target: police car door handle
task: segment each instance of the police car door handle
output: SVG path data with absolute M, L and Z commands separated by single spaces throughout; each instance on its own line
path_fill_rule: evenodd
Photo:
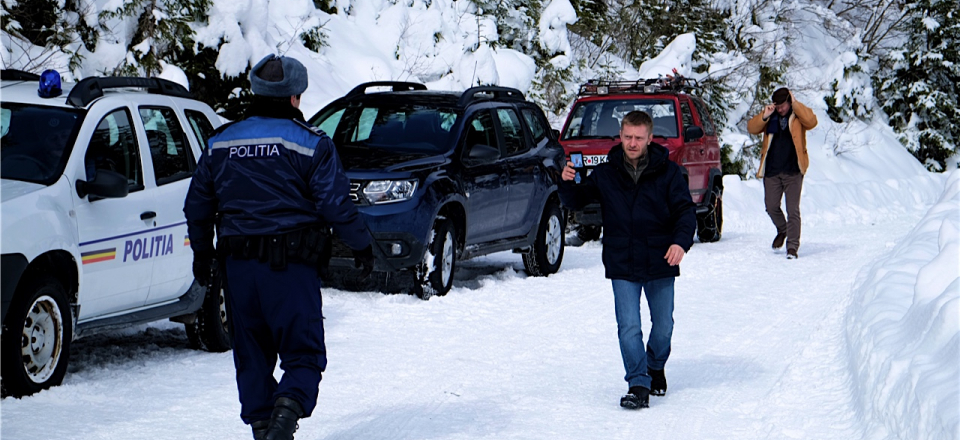
M 152 219 L 156 217 L 157 216 L 156 212 L 152 211 L 148 211 L 141 213 L 140 218 L 145 221 L 146 220 Z

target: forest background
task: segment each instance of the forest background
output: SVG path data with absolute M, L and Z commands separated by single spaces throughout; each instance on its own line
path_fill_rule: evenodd
M 532 78 L 520 87 L 548 113 L 554 126 L 559 128 L 582 83 L 592 79 L 636 79 L 646 73 L 642 64 L 655 58 L 680 36 L 695 36 L 690 66 L 676 66 L 699 82 L 722 136 L 724 173 L 750 178 L 758 165 L 759 137 L 746 135 L 745 122 L 765 105 L 774 89 L 786 85 L 823 98 L 829 116 L 839 126 L 890 125 L 904 147 L 932 172 L 957 169 L 960 109 L 957 84 L 960 80 L 960 25 L 957 0 L 349 0 L 245 0 L 1 0 L 0 31 L 2 67 L 35 72 L 54 68 L 70 81 L 94 75 L 158 76 L 177 79 L 226 119 L 237 119 L 250 99 L 248 73 L 257 52 L 311 51 L 321 60 L 336 36 L 338 23 L 368 15 L 405 14 L 382 23 L 400 24 L 400 29 L 380 29 L 375 18 L 363 30 L 387 39 L 397 63 L 372 75 L 375 80 L 419 81 L 436 88 L 455 89 L 504 81 L 503 74 L 479 71 L 488 59 L 515 54 L 531 65 Z M 834 57 L 805 84 L 785 84 L 787 71 L 805 68 L 811 51 L 790 50 L 792 45 L 807 44 L 811 38 L 835 42 L 825 57 Z M 277 4 L 292 4 L 279 22 L 275 21 Z M 436 20 L 438 24 L 425 26 L 419 20 Z

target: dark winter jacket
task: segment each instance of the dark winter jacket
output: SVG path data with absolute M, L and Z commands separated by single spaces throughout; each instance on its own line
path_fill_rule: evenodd
M 679 266 L 669 266 L 665 258 L 668 248 L 675 243 L 687 251 L 692 247 L 696 223 L 695 206 L 679 165 L 669 160 L 668 149 L 652 142 L 648 147 L 649 163 L 636 184 L 627 172 L 622 145 L 614 146 L 608 154 L 608 162 L 600 164 L 581 184 L 565 181 L 561 184 L 559 194 L 564 205 L 571 209 L 579 209 L 594 201 L 600 200 L 603 226 L 603 248 L 602 257 L 607 278 L 642 282 L 654 279 L 679 276 Z
M 311 226 L 330 225 L 348 246 L 358 250 L 370 245 L 370 236 L 363 221 L 349 196 L 349 183 L 332 142 L 325 134 L 304 122 L 300 111 L 289 105 L 262 104 L 249 109 L 244 120 L 221 127 L 211 138 L 194 174 L 184 207 L 192 249 L 196 252 L 212 251 L 215 215 L 220 214 L 219 233 L 221 237 L 238 236 L 277 235 Z

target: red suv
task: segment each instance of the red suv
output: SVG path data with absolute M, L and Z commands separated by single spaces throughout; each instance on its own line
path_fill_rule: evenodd
M 598 164 L 606 161 L 609 150 L 619 143 L 620 122 L 627 113 L 637 110 L 647 112 L 654 121 L 653 135 L 654 141 L 668 148 L 670 159 L 682 167 L 690 188 L 692 199 L 697 205 L 698 237 L 701 242 L 714 242 L 720 240 L 722 229 L 722 180 L 720 148 L 714 124 L 703 101 L 694 94 L 700 88 L 695 80 L 678 76 L 666 79 L 652 79 L 632 81 L 600 81 L 592 80 L 581 86 L 578 96 L 563 128 L 560 141 L 566 153 L 581 152 L 588 172 Z M 602 226 L 599 203 L 571 213 L 570 225 L 576 228 L 578 236 L 585 241 L 599 239 Z

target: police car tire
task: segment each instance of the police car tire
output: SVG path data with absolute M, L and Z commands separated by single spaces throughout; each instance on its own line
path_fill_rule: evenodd
M 526 271 L 533 276 L 547 276 L 557 272 L 562 262 L 564 250 L 564 230 L 563 213 L 556 203 L 548 202 L 543 212 L 534 243 L 528 252 L 523 254 L 523 260 Z
M 432 238 L 428 244 L 423 260 L 420 264 L 417 272 L 423 274 L 420 278 L 420 285 L 416 292 L 417 296 L 427 301 L 431 296 L 442 296 L 448 293 L 452 286 L 453 275 L 456 269 L 457 257 L 456 229 L 452 220 L 440 217 L 435 221 Z
M 224 291 L 222 287 L 222 279 L 214 273 L 211 283 L 207 287 L 203 304 L 197 312 L 197 320 L 193 323 L 185 324 L 191 347 L 213 352 L 225 352 L 232 348 L 229 332 L 229 323 Z
M 26 396 L 61 384 L 66 373 L 72 335 L 72 319 L 66 290 L 56 278 L 47 275 L 28 278 L 19 288 L 7 313 L 3 328 L 0 356 L 2 360 L 2 375 L 4 394 L 16 397 Z

